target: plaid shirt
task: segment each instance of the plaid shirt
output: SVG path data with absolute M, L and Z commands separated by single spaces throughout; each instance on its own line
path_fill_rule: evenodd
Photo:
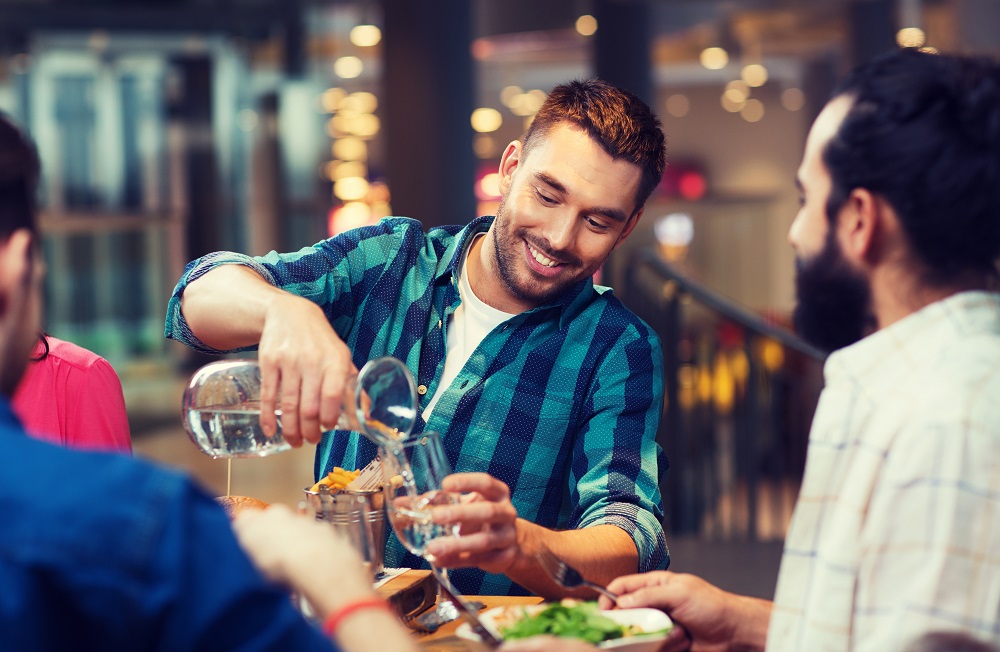
M 665 567 L 669 561 L 663 533 L 659 475 L 667 466 L 655 438 L 662 405 L 662 355 L 657 335 L 613 297 L 612 292 L 586 279 L 565 292 L 556 302 L 516 315 L 487 335 L 433 410 L 428 424 L 419 418 L 416 429 L 440 431 L 450 462 L 457 472 L 486 472 L 509 485 L 514 506 L 521 517 L 552 529 L 570 529 L 610 523 L 631 534 L 639 553 L 639 571 Z M 214 253 L 188 265 L 168 305 L 166 335 L 205 352 L 219 353 L 195 339 L 180 313 L 180 296 L 188 283 L 221 263 L 248 265 L 269 282 L 320 304 L 336 332 L 347 344 L 359 369 L 369 359 L 388 354 L 405 361 L 422 388 L 421 410 L 434 395 L 443 371 L 448 320 L 460 302 L 456 277 L 472 234 L 488 230 L 493 217 L 482 217 L 465 227 L 436 228 L 425 234 L 418 221 L 390 217 L 373 226 L 351 231 L 292 254 L 271 253 L 258 259 L 231 253 Z M 327 432 L 317 450 L 316 477 L 337 466 L 358 468 L 376 456 L 375 445 L 357 433 Z M 478 569 L 456 569 L 450 574 L 460 591 L 467 594 L 525 593 L 504 576 L 487 574 Z M 387 566 L 423 567 L 426 563 L 406 552 L 392 535 L 386 551 Z
M 830 356 L 825 367 L 826 384 L 811 430 L 805 476 L 785 544 L 766 650 L 857 651 L 883 652 L 903 649 L 924 632 L 957 629 L 1000 644 L 1000 295 L 968 291 L 939 301 Z

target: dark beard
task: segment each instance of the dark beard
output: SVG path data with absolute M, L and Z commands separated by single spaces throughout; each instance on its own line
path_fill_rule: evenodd
M 821 252 L 809 259 L 796 259 L 796 291 L 797 303 L 793 316 L 795 328 L 801 337 L 822 350 L 830 352 L 857 342 L 869 332 L 872 324 L 870 287 L 865 278 L 850 268 L 844 259 L 831 229 Z

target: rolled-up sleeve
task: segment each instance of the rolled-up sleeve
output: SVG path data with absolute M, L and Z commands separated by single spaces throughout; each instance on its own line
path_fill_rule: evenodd
M 176 285 L 168 302 L 164 334 L 166 338 L 181 342 L 200 352 L 214 354 L 227 352 L 209 346 L 200 341 L 190 328 L 181 309 L 182 294 L 188 285 L 216 267 L 227 264 L 238 264 L 252 269 L 271 285 L 278 285 L 268 269 L 255 258 L 237 253 L 224 251 L 212 253 L 190 262 Z M 256 347 L 248 347 L 240 350 L 250 350 Z
M 633 332 L 626 334 L 604 359 L 595 376 L 594 388 L 586 400 L 587 411 L 590 415 L 575 444 L 570 491 L 575 493 L 577 507 L 573 514 L 574 528 L 608 524 L 619 527 L 632 537 L 638 552 L 640 572 L 665 568 L 670 563 L 662 525 L 663 511 L 659 487 L 660 477 L 666 468 L 666 459 L 656 439 L 663 399 L 662 353 L 658 339 L 652 332 Z

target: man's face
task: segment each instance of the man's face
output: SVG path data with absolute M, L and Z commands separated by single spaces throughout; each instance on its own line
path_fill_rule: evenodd
M 525 155 L 517 142 L 509 147 L 501 164 L 501 200 L 492 229 L 496 266 L 511 305 L 523 310 L 549 303 L 572 285 L 594 274 L 606 260 L 610 253 L 633 229 L 641 213 L 636 210 L 635 199 L 641 176 L 640 167 L 622 160 L 614 160 L 582 130 L 567 123 L 556 126 Z
M 819 116 L 810 131 L 797 181 L 801 195 L 799 211 L 789 232 L 789 240 L 796 254 L 796 292 L 797 304 L 793 316 L 796 329 L 802 337 L 823 350 L 830 351 L 852 344 L 863 337 L 872 322 L 870 288 L 868 279 L 845 258 L 838 241 L 836 227 L 838 216 L 827 216 L 826 207 L 832 184 L 831 178 L 822 159 L 822 153 L 829 141 L 833 137 L 851 106 L 852 99 L 839 96 L 829 103 Z

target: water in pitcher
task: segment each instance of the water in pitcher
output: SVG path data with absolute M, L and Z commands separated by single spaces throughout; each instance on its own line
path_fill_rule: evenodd
M 187 414 L 189 431 L 194 435 L 200 448 L 215 458 L 224 457 L 261 457 L 289 449 L 290 445 L 284 440 L 281 428 L 280 411 L 276 413 L 278 417 L 278 429 L 274 437 L 267 437 L 260 424 L 260 408 L 259 401 L 249 401 L 242 404 L 219 407 L 208 406 L 198 409 L 192 409 Z

